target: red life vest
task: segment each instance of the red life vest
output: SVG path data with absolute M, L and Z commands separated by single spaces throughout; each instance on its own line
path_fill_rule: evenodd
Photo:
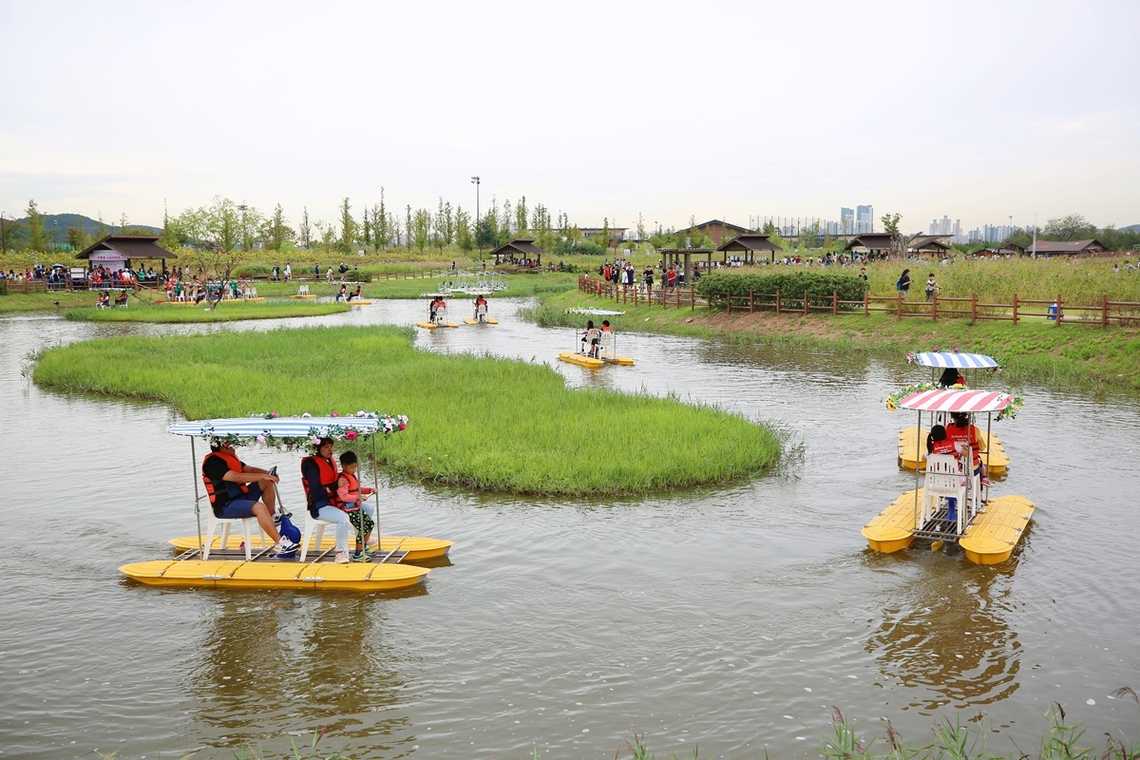
M 933 450 L 932 451 L 933 454 L 956 454 L 955 443 L 951 438 L 948 437 L 941 440 L 932 441 Z
M 959 441 L 968 444 L 972 453 L 972 458 L 975 464 L 980 463 L 979 444 L 976 429 L 973 425 L 959 426 L 961 425 L 951 424 L 946 429 L 948 440 L 952 441 L 956 447 Z
M 311 487 L 309 481 L 305 476 L 306 463 L 313 462 L 318 469 L 320 485 L 324 489 L 328 505 L 339 506 L 339 500 L 336 494 L 336 488 L 338 473 L 332 461 L 318 455 L 302 458 L 301 463 L 302 481 L 311 514 L 315 503 L 315 495 L 311 493 Z
M 359 479 L 353 474 L 346 471 L 340 473 L 339 477 L 344 478 L 347 484 L 347 490 L 350 495 L 355 495 L 356 499 L 352 501 L 341 502 L 338 506 L 343 510 L 347 512 L 357 511 L 360 507 L 360 490 Z
M 212 507 L 218 512 L 219 506 L 217 497 L 219 493 L 225 493 L 227 501 L 249 491 L 248 485 L 222 480 L 215 481 L 205 472 L 205 466 L 211 457 L 216 457 L 224 461 L 227 466 L 227 471 L 242 472 L 244 467 L 236 455 L 223 449 L 218 451 L 212 451 L 204 457 L 202 464 L 202 477 L 206 492 Z

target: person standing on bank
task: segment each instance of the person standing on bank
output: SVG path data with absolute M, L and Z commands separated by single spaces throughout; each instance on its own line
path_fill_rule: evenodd
M 279 481 L 277 476 L 265 470 L 247 465 L 238 458 L 232 445 L 224 440 L 213 440 L 210 446 L 211 450 L 202 461 L 201 473 L 215 518 L 222 519 L 256 518 L 261 529 L 273 542 L 275 552 L 283 554 L 296 550 L 297 546 L 282 539 L 275 526 L 273 516 L 275 508 L 275 484 Z M 270 484 L 263 491 L 262 484 Z

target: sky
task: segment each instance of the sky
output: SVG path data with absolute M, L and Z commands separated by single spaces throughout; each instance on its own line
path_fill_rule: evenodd
M 32 197 L 47 214 L 69 211 L 160 225 L 165 202 L 173 214 L 223 195 L 265 210 L 280 202 L 294 221 L 306 206 L 313 217 L 334 220 L 340 199 L 349 196 L 355 209 L 377 202 L 382 186 L 389 206 L 435 207 L 440 197 L 473 208 L 472 175 L 480 175 L 483 209 L 491 198 L 541 202 L 582 226 L 636 226 L 639 214 L 648 228 L 720 218 L 746 225 L 757 216 L 807 216 L 838 219 L 840 206 L 872 203 L 876 216 L 898 210 L 905 230 L 923 231 L 934 217 L 960 218 L 964 228 L 1081 213 L 1098 225 L 1140 223 L 1140 1 L 794 2 L 429 2 L 76 2 L 0 0 L 0 212 L 19 217 Z

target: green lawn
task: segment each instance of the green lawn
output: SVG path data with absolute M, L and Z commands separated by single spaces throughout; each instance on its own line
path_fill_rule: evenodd
M 541 305 L 525 313 L 531 319 L 545 326 L 583 325 L 586 316 L 565 313 L 570 308 L 583 306 L 624 311 L 625 316 L 608 318 L 618 330 L 706 337 L 725 336 L 747 342 L 796 344 L 838 351 L 864 351 L 903 361 L 907 352 L 950 348 L 992 354 L 1002 363 L 1002 377 L 1011 382 L 1030 381 L 1058 387 L 1076 387 L 1140 393 L 1140 330 L 1115 326 L 1105 328 L 1027 320 L 1015 326 L 1008 322 L 986 321 L 972 325 L 966 320 L 897 319 L 885 314 L 831 316 L 825 315 L 725 314 L 700 308 L 693 310 L 629 305 L 574 292 L 543 295 Z
M 192 419 L 276 411 L 283 415 L 365 409 L 410 416 L 411 428 L 382 442 L 382 461 L 394 472 L 429 481 L 484 490 L 583 497 L 640 493 L 740 480 L 764 471 L 777 461 L 781 447 L 770 429 L 729 413 L 667 399 L 595 389 L 568 390 L 562 376 L 547 366 L 503 359 L 439 354 L 413 349 L 411 330 L 388 327 L 372 328 L 337 327 L 153 338 L 125 337 L 83 342 L 47 351 L 35 366 L 34 380 L 44 387 L 160 400 L 170 403 Z M 315 369 L 313 356 L 325 357 Z

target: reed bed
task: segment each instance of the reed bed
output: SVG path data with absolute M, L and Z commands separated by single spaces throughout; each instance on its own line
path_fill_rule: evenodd
M 46 387 L 168 402 L 192 419 L 277 411 L 283 415 L 367 410 L 410 415 L 410 430 L 379 443 L 378 459 L 393 472 L 426 481 L 480 490 L 579 497 L 655 492 L 740 480 L 764 471 L 777 462 L 781 448 L 772 430 L 727 412 L 666 399 L 594 389 L 568 390 L 561 375 L 546 366 L 496 358 L 437 354 L 413 349 L 411 331 L 395 328 L 334 327 L 158 338 L 126 337 L 83 342 L 46 351 L 34 369 L 34 381 Z
M 109 322 L 186 323 L 202 323 L 281 318 L 323 316 L 349 311 L 351 307 L 342 303 L 270 302 L 247 303 L 239 301 L 223 302 L 213 309 L 204 304 L 196 305 L 133 305 L 127 308 L 100 309 L 92 307 L 67 310 L 64 315 L 66 319 L 80 321 Z

